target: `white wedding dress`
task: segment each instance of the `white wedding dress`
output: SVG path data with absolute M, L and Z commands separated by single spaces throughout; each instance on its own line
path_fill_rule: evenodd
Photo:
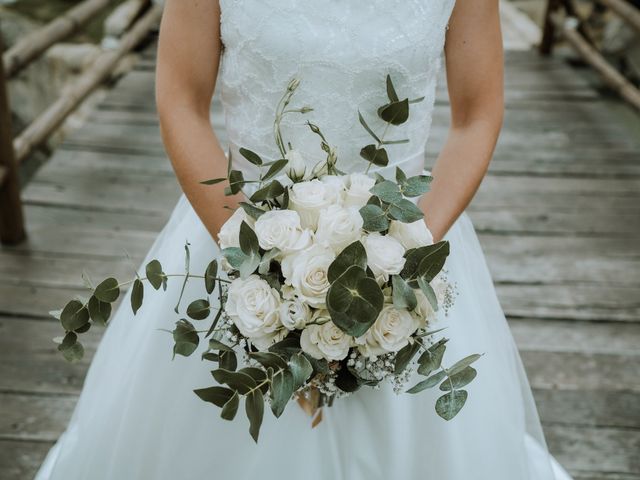
M 218 408 L 200 400 L 191 390 L 212 385 L 211 363 L 200 361 L 199 351 L 189 358 L 171 359 L 172 336 L 158 329 L 171 329 L 178 318 L 173 312 L 181 281 L 173 279 L 166 293 L 148 290 L 145 304 L 134 318 L 127 300 L 115 314 L 102 339 L 69 426 L 48 455 L 36 478 L 40 480 L 179 480 L 202 479 L 265 480 L 286 479 L 325 480 L 403 479 L 484 480 L 566 480 L 570 478 L 548 453 L 526 375 L 496 295 L 478 240 L 469 219 L 464 214 L 447 234 L 452 249 L 446 267 L 459 292 L 450 314 L 440 320 L 449 341 L 445 364 L 472 353 L 485 353 L 477 363 L 478 377 L 469 387 L 469 400 L 459 415 L 447 423 L 433 411 L 439 391 L 396 395 L 388 385 L 378 390 L 365 388 L 325 409 L 323 421 L 312 430 L 309 416 L 293 401 L 278 421 L 267 411 L 258 444 L 253 443 L 243 414 L 230 423 L 220 418 Z M 251 178 L 256 172 L 237 152 L 240 145 L 277 159 L 272 127 L 275 107 L 291 77 L 302 80 L 292 106 L 311 105 L 315 110 L 307 115 L 289 115 L 283 125 L 286 138 L 313 163 L 324 158 L 318 139 L 304 123 L 307 119 L 320 126 L 328 141 L 338 149 L 340 170 L 361 171 L 367 165 L 358 154 L 370 139 L 358 121 L 358 110 L 377 129 L 376 108 L 386 102 L 385 77 L 390 74 L 401 96 L 426 99 L 411 106 L 410 121 L 389 131 L 389 138 L 410 138 L 410 143 L 389 146 L 390 166 L 379 173 L 390 175 L 398 164 L 409 174 L 421 173 L 446 28 L 455 0 L 221 0 L 221 34 L 224 47 L 218 86 L 225 109 L 226 126 L 235 165 Z M 183 272 L 183 243 L 190 241 L 192 270 L 200 270 L 220 252 L 183 196 L 147 257 L 160 259 L 166 272 Z M 186 301 L 202 296 L 200 282 L 189 283 Z

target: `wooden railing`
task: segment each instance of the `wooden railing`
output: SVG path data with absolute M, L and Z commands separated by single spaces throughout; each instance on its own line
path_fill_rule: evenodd
M 586 62 L 599 73 L 607 85 L 621 97 L 635 108 L 640 110 L 640 90 L 613 66 L 606 59 L 596 46 L 593 35 L 585 21 L 580 15 L 572 0 L 547 0 L 547 5 L 542 39 L 540 45 L 540 52 L 545 55 L 549 55 L 552 51 L 555 39 L 558 33 L 582 58 Z M 608 8 L 640 34 L 640 9 L 625 0 L 599 0 L 596 2 Z
M 50 47 L 76 33 L 111 4 L 110 0 L 85 0 L 55 20 L 23 39 L 3 54 L 0 64 L 0 242 L 7 244 L 21 243 L 26 237 L 18 171 L 18 166 L 34 149 L 45 141 L 83 101 L 91 93 L 108 78 L 122 57 L 138 45 L 157 24 L 161 16 L 162 6 L 152 4 L 123 35 L 115 48 L 104 50 L 66 92 L 62 95 L 14 139 L 12 134 L 11 113 L 7 89 L 7 81 L 18 72 L 35 60 Z M 0 53 L 5 51 L 0 43 Z

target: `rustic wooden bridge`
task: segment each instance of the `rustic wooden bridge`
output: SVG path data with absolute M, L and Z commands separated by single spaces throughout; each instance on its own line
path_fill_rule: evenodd
M 490 171 L 469 211 L 477 228 L 504 307 L 530 377 L 551 450 L 578 480 L 640 480 L 640 117 L 616 99 L 600 93 L 584 80 L 582 75 L 557 58 L 545 58 L 530 49 L 530 31 L 509 8 L 503 17 L 506 47 L 506 123 Z M 136 67 L 116 84 L 83 127 L 72 133 L 22 191 L 28 237 L 24 243 L 0 249 L 0 479 L 31 479 L 44 455 L 68 422 L 101 331 L 92 328 L 85 360 L 74 365 L 64 362 L 51 339 L 61 334 L 58 322 L 46 314 L 84 289 L 79 273 L 86 270 L 96 277 L 129 275 L 132 266 L 124 251 L 138 264 L 170 213 L 180 192 L 160 141 L 153 94 L 155 43 L 142 50 Z M 447 94 L 442 86 L 437 103 L 429 161 L 443 142 L 448 120 Z M 224 140 L 220 103 L 216 100 L 212 108 L 214 125 Z

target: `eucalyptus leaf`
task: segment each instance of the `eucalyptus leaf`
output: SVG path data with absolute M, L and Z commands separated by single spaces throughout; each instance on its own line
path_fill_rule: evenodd
M 421 276 L 425 277 L 426 280 L 431 281 L 442 269 L 450 252 L 450 247 L 448 242 L 444 241 L 445 242 L 440 242 L 432 246 L 433 248 L 423 257 L 418 266 L 417 273 Z
M 279 355 L 275 353 L 271 352 L 250 352 L 249 356 L 257 361 L 266 368 L 270 367 L 275 370 L 288 368 L 287 362 Z
M 290 370 L 286 369 L 277 374 L 274 374 L 273 377 L 270 390 L 271 406 L 272 411 L 275 417 L 278 418 L 282 415 L 286 406 L 295 390 L 294 380 L 293 375 Z
M 146 276 L 149 282 L 155 290 L 159 290 L 163 282 L 164 275 L 161 264 L 158 260 L 151 260 L 146 266 Z
M 234 351 L 222 351 L 219 355 L 219 367 L 226 370 L 231 371 L 235 371 L 238 365 L 237 356 Z
M 293 355 L 289 361 L 289 368 L 293 376 L 294 384 L 294 389 L 296 390 L 304 385 L 313 372 L 313 368 L 311 364 L 304 354 L 299 353 L 294 355 Z
M 251 202 L 255 203 L 268 200 L 271 200 L 283 194 L 285 189 L 281 183 L 277 180 L 273 180 L 265 186 L 256 191 L 250 198 Z
M 479 354 L 472 354 L 455 363 L 455 364 L 448 369 L 449 376 L 452 376 L 463 370 L 467 367 L 475 362 L 483 356 Z
M 420 349 L 421 345 L 416 341 L 408 344 L 400 350 L 396 354 L 394 366 L 394 373 L 398 374 L 404 371 L 415 355 Z
M 436 402 L 436 411 L 439 416 L 448 421 L 454 418 L 458 414 L 465 404 L 468 397 L 468 392 L 465 390 L 454 390 L 440 397 Z
M 335 384 L 339 389 L 345 392 L 349 393 L 357 391 L 361 386 L 360 382 L 358 380 L 349 369 L 343 366 L 338 372 L 336 377 Z
M 231 170 L 229 174 L 229 184 L 228 189 L 230 194 L 236 194 L 240 192 L 245 183 L 244 177 L 242 171 L 236 170 Z
M 240 207 L 245 211 L 245 213 L 255 220 L 257 220 L 261 215 L 265 213 L 265 210 L 262 209 L 251 204 L 247 202 L 239 202 Z
M 247 257 L 246 256 L 239 247 L 228 247 L 222 250 L 223 255 L 231 267 L 238 270 Z
M 263 419 L 264 411 L 264 401 L 262 392 L 259 390 L 255 390 L 247 395 L 245 403 L 246 413 L 250 423 L 250 433 L 255 442 L 258 443 L 259 434 Z
M 225 419 L 230 421 L 234 419 L 238 410 L 239 406 L 239 396 L 237 392 L 234 392 L 230 399 L 226 402 L 222 408 L 221 414 L 221 418 Z
M 332 283 L 353 265 L 358 266 L 363 270 L 365 270 L 367 266 L 367 257 L 365 249 L 362 243 L 358 239 L 343 249 L 329 266 L 327 274 L 329 282 Z
M 255 233 L 251 227 L 243 220 L 240 226 L 239 240 L 240 247 L 243 253 L 247 256 L 249 256 L 257 254 L 259 250 L 259 245 L 257 237 Z
M 388 165 L 389 161 L 388 155 L 386 149 L 382 148 L 378 148 L 375 144 L 371 144 L 362 148 L 360 152 L 360 156 L 371 163 L 375 165 L 383 167 Z
M 402 186 L 404 185 L 407 180 L 407 177 L 405 173 L 400 167 L 396 167 L 395 175 L 397 183 Z
M 267 394 L 269 387 L 267 380 L 267 375 L 266 371 L 259 368 L 253 367 L 245 367 L 238 371 L 239 373 L 243 373 L 248 375 L 252 377 L 256 383 L 258 387 L 262 390 L 263 394 Z
M 414 291 L 400 275 L 394 275 L 391 277 L 392 281 L 392 297 L 393 305 L 398 309 L 406 309 L 410 311 L 415 309 L 417 305 L 417 299 Z
M 264 181 L 270 180 L 283 170 L 288 164 L 288 159 L 279 159 L 273 163 L 262 179 Z
M 71 331 L 79 329 L 89 321 L 90 316 L 87 308 L 78 300 L 72 300 L 62 310 L 60 317 L 61 324 L 66 331 Z
M 88 309 L 90 317 L 92 321 L 100 324 L 105 325 L 108 321 L 112 312 L 112 308 L 110 303 L 100 301 L 96 296 L 92 296 L 88 303 Z
M 260 255 L 256 251 L 256 253 L 246 256 L 243 262 L 240 266 L 239 271 L 241 278 L 244 279 L 248 278 L 252 274 L 253 274 L 260 265 L 261 259 Z
M 404 183 L 402 187 L 402 192 L 405 196 L 410 197 L 416 197 L 421 195 L 429 191 L 431 183 L 433 178 L 431 176 L 423 175 L 416 175 L 408 178 Z
M 378 110 L 378 114 L 381 119 L 396 126 L 404 123 L 408 120 L 409 114 L 409 103 L 408 98 L 400 101 L 393 101 L 386 105 L 379 108 Z
M 447 241 L 442 241 L 435 244 L 411 249 L 405 253 L 406 260 L 403 269 L 400 274 L 413 288 L 418 288 L 417 280 L 419 276 L 424 276 L 428 274 L 425 279 L 430 282 L 436 274 L 437 266 L 443 266 L 449 253 L 449 245 Z
M 191 319 L 196 320 L 204 320 L 209 316 L 210 312 L 210 302 L 206 299 L 199 299 L 190 303 L 187 309 L 187 314 Z
M 228 179 L 225 177 L 219 177 L 221 178 L 216 178 L 203 181 L 200 182 L 201 184 L 206 185 L 214 185 L 225 181 Z
M 334 323 L 347 334 L 358 337 L 364 334 L 375 322 L 383 306 L 384 296 L 377 282 L 372 278 L 368 277 L 363 269 L 357 266 L 352 266 L 333 282 L 327 293 L 327 308 Z
M 115 302 L 118 298 L 120 293 L 120 288 L 118 282 L 115 278 L 108 278 L 99 284 L 96 288 L 94 294 L 98 299 L 104 302 L 111 303 Z
M 233 348 L 216 339 L 210 339 L 209 342 L 209 349 L 214 350 L 218 350 L 226 352 L 233 352 Z
M 194 390 L 195 394 L 204 401 L 211 403 L 221 408 L 228 402 L 235 393 L 235 391 L 225 387 L 217 386 L 210 387 L 199 389 Z
M 262 165 L 263 162 L 260 156 L 254 152 L 248 149 L 241 147 L 239 150 L 240 154 L 245 158 L 251 163 L 258 166 Z
M 379 144 L 383 143 L 382 142 L 381 140 L 369 126 L 360 112 L 358 112 L 359 118 L 360 123 L 363 127 L 374 139 Z
M 66 360 L 70 362 L 75 362 L 81 360 L 84 354 L 84 349 L 81 343 L 77 342 L 77 335 L 72 332 L 68 332 L 65 336 L 62 342 L 58 347 L 58 349 L 63 355 Z
M 134 314 L 134 316 L 142 305 L 144 296 L 144 285 L 140 279 L 136 279 L 133 284 L 132 289 L 130 300 L 132 309 Z
M 219 368 L 211 372 L 215 380 L 219 383 L 228 385 L 231 389 L 236 390 L 241 394 L 245 395 L 253 388 L 257 387 L 256 381 L 248 374 Z
M 438 370 L 441 366 L 446 347 L 447 339 L 442 339 L 429 347 L 420 357 L 418 361 L 419 366 L 417 372 L 422 375 L 426 376 L 430 375 L 433 371 Z
M 432 388 L 442 381 L 446 376 L 446 371 L 442 370 L 427 378 L 427 379 L 420 382 L 413 387 L 409 389 L 406 393 L 415 394 L 421 392 L 426 389 Z
M 408 199 L 403 198 L 390 204 L 388 211 L 389 216 L 398 221 L 405 223 L 411 223 L 419 220 L 423 218 L 424 214 L 417 205 Z
M 424 294 L 432 308 L 436 313 L 438 310 L 438 304 L 437 297 L 435 292 L 429 283 L 425 278 L 421 276 L 422 277 L 418 277 L 418 284 L 421 290 Z
M 176 327 L 172 332 L 175 343 L 173 353 L 175 358 L 175 355 L 190 356 L 195 351 L 199 344 L 199 337 L 193 325 L 187 319 L 181 319 L 176 323 Z
M 400 202 L 403 198 L 400 187 L 395 183 L 389 180 L 385 180 L 378 183 L 371 188 L 370 192 L 380 198 L 383 202 L 390 203 L 394 204 Z
M 469 366 L 455 374 L 450 376 L 448 380 L 444 382 L 440 385 L 440 390 L 447 391 L 452 390 L 452 384 L 454 389 L 458 389 L 463 387 L 467 385 L 473 381 L 477 375 L 477 371 L 473 367 Z
M 387 73 L 386 80 L 386 84 L 387 94 L 390 102 L 398 102 L 399 98 L 397 94 L 390 75 L 388 74 Z
M 205 271 L 204 276 L 205 288 L 208 294 L 212 293 L 215 287 L 216 280 L 218 272 L 218 261 L 214 259 L 214 260 L 210 262 Z
M 367 204 L 359 210 L 360 214 L 363 219 L 363 229 L 369 232 L 380 232 L 388 229 L 390 224 L 385 211 L 380 207 L 374 204 Z

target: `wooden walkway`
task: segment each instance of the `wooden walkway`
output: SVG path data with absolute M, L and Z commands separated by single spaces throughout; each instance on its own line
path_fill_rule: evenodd
M 470 210 L 480 236 L 501 298 L 528 371 L 552 452 L 580 480 L 640 480 L 640 119 L 615 101 L 604 98 L 582 80 L 580 74 L 556 59 L 542 59 L 529 50 L 507 52 L 507 108 L 505 126 L 491 170 Z M 161 146 L 153 99 L 154 53 L 150 47 L 134 70 L 118 83 L 85 126 L 68 138 L 24 190 L 29 241 L 20 247 L 0 249 L 0 480 L 31 479 L 48 448 L 63 430 L 72 411 L 101 329 L 93 329 L 85 362 L 67 365 L 50 340 L 61 332 L 57 323 L 46 314 L 84 289 L 79 273 L 86 268 L 95 278 L 112 274 L 123 277 L 131 272 L 131 263 L 123 257 L 125 248 L 137 265 L 166 220 L 180 192 Z M 445 91 L 441 87 L 429 151 L 436 153 L 444 137 L 448 118 Z M 216 127 L 221 128 L 220 104 L 214 103 Z

